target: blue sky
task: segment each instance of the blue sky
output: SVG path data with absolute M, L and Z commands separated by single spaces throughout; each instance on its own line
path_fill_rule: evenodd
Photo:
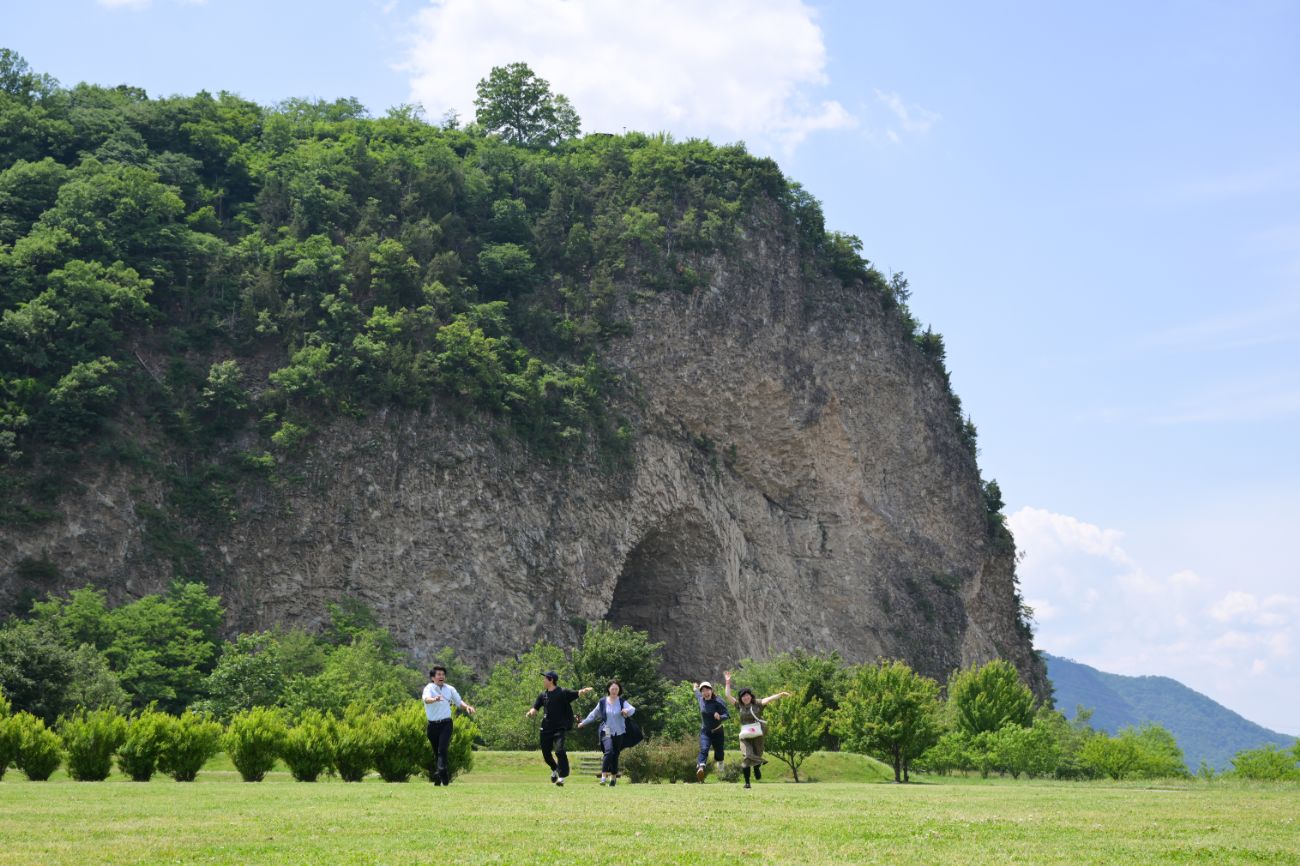
M 289 96 L 357 97 L 374 112 L 416 101 L 435 119 L 451 108 L 472 117 L 473 84 L 494 65 L 523 59 L 573 100 L 588 130 L 639 129 L 749 143 L 823 200 L 830 226 L 859 235 L 872 262 L 911 279 L 913 312 L 945 335 L 955 386 L 979 428 L 983 473 L 1000 481 L 1021 549 L 1024 592 L 1038 610 L 1038 647 L 1117 673 L 1171 675 L 1274 730 L 1300 734 L 1300 571 L 1290 546 L 1300 520 L 1300 227 L 1300 5 L 1290 2 L 908 3 L 554 0 L 363 0 L 328 2 L 219 0 L 48 0 L 6 4 L 0 41 L 63 82 L 130 83 L 155 95 L 226 89 L 266 104 Z

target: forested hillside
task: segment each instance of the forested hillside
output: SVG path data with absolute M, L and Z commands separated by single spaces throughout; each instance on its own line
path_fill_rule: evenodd
M 1156 723 L 1168 729 L 1176 737 L 1190 768 L 1195 770 L 1202 760 L 1217 770 L 1228 769 L 1234 755 L 1244 749 L 1255 749 L 1270 743 L 1287 746 L 1294 742 L 1294 737 L 1271 731 L 1244 718 L 1209 698 L 1170 678 L 1151 676 L 1134 677 L 1107 673 L 1065 658 L 1044 654 L 1057 707 L 1068 716 L 1074 716 L 1077 706 L 1091 711 L 1090 722 L 1096 729 L 1115 733 L 1126 726 L 1137 727 L 1146 723 Z
M 166 506 L 150 516 L 152 543 L 183 572 L 196 572 L 195 551 L 177 518 L 218 526 L 230 520 L 241 487 L 292 483 L 292 457 L 323 421 L 395 407 L 420 408 L 434 399 L 489 418 L 550 460 L 589 448 L 622 460 L 630 423 L 608 409 L 619 386 L 596 359 L 600 343 L 627 326 L 616 311 L 619 292 L 694 291 L 757 225 L 787 234 L 802 252 L 805 266 L 882 296 L 922 351 L 942 368 L 943 342 L 909 318 L 902 275 L 888 281 L 862 258 L 858 239 L 825 230 L 819 204 L 768 160 L 731 146 L 637 134 L 512 144 L 476 125 L 429 124 L 411 107 L 373 119 L 358 102 L 296 100 L 265 108 L 228 93 L 154 98 L 131 86 L 60 85 L 6 50 L 0 60 L 0 455 L 5 462 L 0 517 L 9 527 L 46 520 L 84 461 L 126 461 L 157 476 L 169 492 Z M 974 430 L 953 396 L 953 419 L 973 453 Z M 19 570 L 36 579 L 58 564 L 26 559 Z

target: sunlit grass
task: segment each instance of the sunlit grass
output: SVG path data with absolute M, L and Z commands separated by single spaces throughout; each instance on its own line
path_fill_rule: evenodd
M 405 784 L 321 782 L 303 785 L 276 771 L 263 784 L 243 784 L 223 756 L 214 760 L 193 785 L 162 778 L 142 785 L 115 776 L 105 783 L 75 783 L 60 774 L 49 783 L 30 783 L 12 769 L 0 786 L 0 863 L 493 863 L 717 863 L 723 860 L 757 863 L 1300 863 L 1300 785 L 1058 783 L 927 779 L 912 785 L 880 784 L 881 766 L 852 755 L 815 755 L 803 769 L 820 782 L 794 785 L 772 771 L 751 790 L 711 780 L 703 785 L 621 785 L 612 791 L 576 774 L 564 789 L 554 788 L 537 753 L 478 753 L 476 770 L 444 790 L 421 780 Z

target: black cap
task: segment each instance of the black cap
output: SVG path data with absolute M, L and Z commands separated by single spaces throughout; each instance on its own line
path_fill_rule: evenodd
M 554 670 L 543 673 L 543 676 L 548 679 L 557 684 L 558 684 L 558 675 Z

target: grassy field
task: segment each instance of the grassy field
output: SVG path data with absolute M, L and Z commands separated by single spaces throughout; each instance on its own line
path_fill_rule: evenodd
M 0 784 L 0 863 L 340 863 L 716 863 L 738 857 L 753 863 L 1097 863 L 1300 863 L 1300 786 L 1214 783 L 1128 784 L 932 780 L 904 786 L 880 783 L 883 767 L 852 755 L 815 755 L 804 767 L 819 782 L 795 785 L 772 773 L 752 790 L 711 780 L 703 785 L 621 785 L 612 791 L 576 775 L 563 790 L 551 786 L 537 754 L 479 753 L 475 771 L 445 790 L 421 781 L 403 784 L 294 783 L 285 773 L 273 773 L 263 784 L 243 784 L 221 755 L 191 785 L 160 779 L 141 785 L 115 776 L 105 783 L 75 783 L 60 774 L 48 783 L 30 783 L 12 769 Z

